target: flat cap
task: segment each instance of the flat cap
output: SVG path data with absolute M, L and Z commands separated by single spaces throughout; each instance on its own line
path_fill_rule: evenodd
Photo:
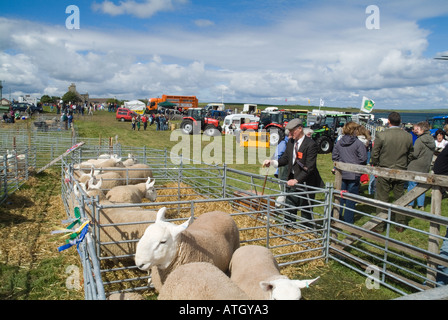
M 297 118 L 294 119 L 290 121 L 289 121 L 285 128 L 289 130 L 292 130 L 300 126 L 303 126 L 303 123 L 301 119 Z

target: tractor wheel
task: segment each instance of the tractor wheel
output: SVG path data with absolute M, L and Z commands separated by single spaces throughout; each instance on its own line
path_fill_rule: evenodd
M 218 128 L 211 124 L 210 124 L 206 126 L 204 130 L 204 134 L 208 136 L 217 136 L 221 135 L 221 130 L 220 132 L 219 128 Z
M 194 130 L 194 126 L 192 121 L 190 120 L 183 120 L 180 127 L 182 132 L 182 133 L 192 135 Z
M 269 142 L 271 146 L 275 146 L 279 144 L 285 137 L 285 133 L 283 129 L 277 128 L 271 128 L 267 130 L 270 135 L 270 140 Z
M 319 153 L 324 154 L 326 154 L 332 152 L 333 147 L 333 143 L 330 138 L 326 136 L 322 136 L 317 139 L 316 142 L 318 146 Z

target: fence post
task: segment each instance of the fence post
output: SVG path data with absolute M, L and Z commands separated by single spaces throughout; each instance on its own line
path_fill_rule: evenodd
M 428 246 L 428 251 L 432 253 L 439 254 L 439 241 L 437 237 L 440 235 L 440 225 L 436 223 L 430 223 L 429 230 L 430 234 L 434 235 L 435 237 L 431 236 L 429 237 Z M 441 208 L 442 196 L 441 187 L 437 186 L 432 186 L 431 210 L 431 214 L 438 215 L 436 216 L 441 216 Z M 437 268 L 437 264 L 431 261 L 430 256 L 428 259 L 428 265 L 427 274 L 428 284 L 433 287 L 434 286 L 432 282 L 436 280 L 436 273 L 435 269 Z

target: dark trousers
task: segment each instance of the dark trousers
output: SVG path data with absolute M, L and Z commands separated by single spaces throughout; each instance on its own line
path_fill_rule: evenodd
M 390 179 L 392 178 L 377 177 L 375 199 L 385 202 L 390 203 L 389 195 L 392 190 L 395 201 L 404 195 L 404 186 L 405 182 L 402 180 Z M 393 214 L 392 220 L 398 223 L 406 224 L 406 217 L 402 215 L 398 214 Z M 384 224 L 381 224 L 375 229 L 380 231 L 384 230 Z M 385 210 L 377 207 L 377 214 Z
M 296 209 L 299 207 L 307 206 L 311 205 L 315 197 L 314 193 L 310 194 L 306 194 L 298 196 L 299 195 L 287 195 L 285 202 L 288 206 L 297 207 L 293 209 L 286 209 L 289 215 L 285 215 L 285 222 L 295 222 L 296 220 L 295 216 L 297 215 L 297 211 L 300 210 L 301 212 L 301 217 L 310 220 L 313 218 L 311 213 L 312 207 L 304 210 Z M 307 191 L 307 188 L 299 188 L 293 187 L 293 188 L 286 186 L 286 193 Z

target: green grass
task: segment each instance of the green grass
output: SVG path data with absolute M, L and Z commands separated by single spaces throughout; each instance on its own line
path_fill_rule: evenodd
M 60 169 L 56 166 L 35 178 L 31 179 L 8 200 L 12 203 L 0 209 L 0 299 L 27 300 L 46 300 L 83 299 L 83 290 L 66 289 L 66 281 L 69 276 L 66 272 L 67 267 L 72 265 L 79 266 L 79 256 L 74 248 L 58 253 L 56 249 L 62 242 L 49 234 L 57 226 L 61 226 L 60 221 L 66 217 L 60 202 Z M 359 299 L 382 300 L 396 297 L 399 295 L 383 287 L 378 290 L 367 289 L 365 285 L 365 277 L 335 262 L 330 262 L 325 267 L 317 269 L 308 268 L 304 264 L 295 267 L 300 278 L 310 278 L 322 276 L 318 283 L 302 292 L 306 300 L 355 300 Z M 156 131 L 154 124 L 146 130 L 132 131 L 130 122 L 118 122 L 115 118 L 115 114 L 100 110 L 93 116 L 75 116 L 75 125 L 81 141 L 83 137 L 103 139 L 118 136 L 118 141 L 124 146 L 132 146 L 171 150 L 179 141 L 171 139 L 172 131 Z M 318 155 L 318 167 L 324 182 L 333 182 L 331 154 Z M 247 172 L 260 173 L 260 162 L 239 164 L 235 162 L 235 151 L 233 160 L 226 164 L 230 167 Z M 206 148 L 211 142 L 201 137 L 199 150 Z M 422 237 L 414 240 L 421 245 L 428 241 Z M 446 211 L 447 198 L 442 205 L 444 215 L 448 215 Z M 368 195 L 364 185 L 360 194 Z M 13 246 L 20 246 L 20 250 L 13 251 Z M 401 237 L 410 237 L 405 232 Z M 234 152 L 239 146 L 232 146 Z M 244 154 L 247 160 L 247 147 Z M 418 227 L 427 228 L 426 224 Z M 425 208 L 429 212 L 429 204 Z M 222 143 L 223 148 L 229 147 Z M 194 146 L 192 141 L 190 147 Z

